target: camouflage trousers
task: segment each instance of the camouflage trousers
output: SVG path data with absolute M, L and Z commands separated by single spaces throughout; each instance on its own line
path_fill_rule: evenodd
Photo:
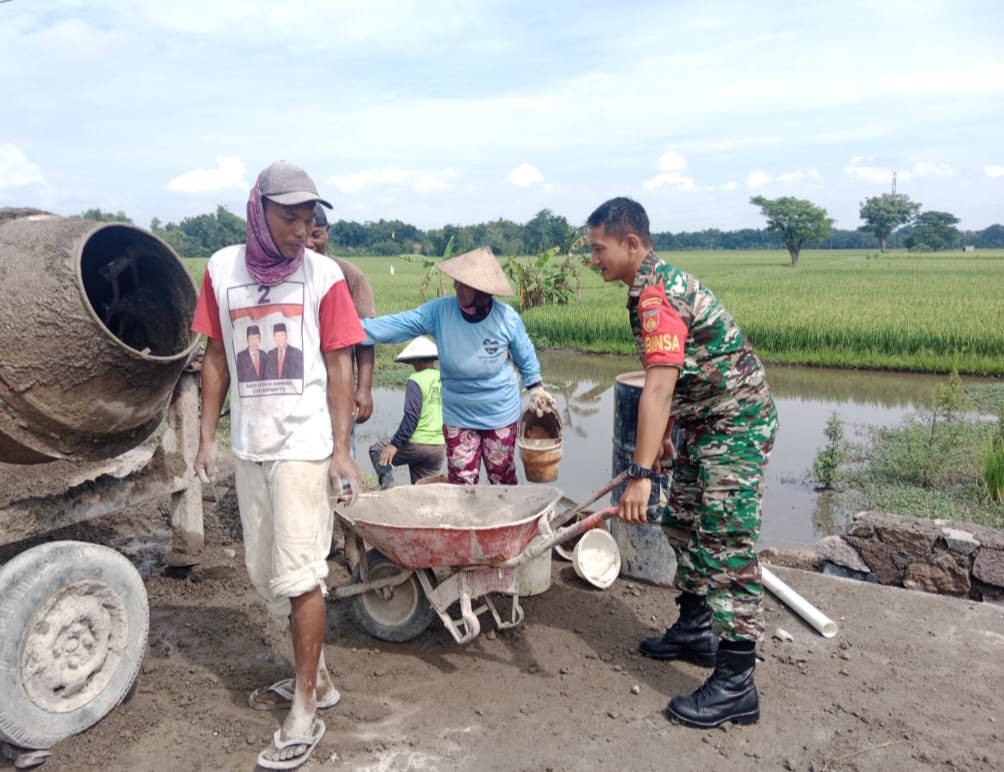
M 768 403 L 756 405 L 740 415 L 715 424 L 684 427 L 672 478 L 667 504 L 662 512 L 661 525 L 677 557 L 676 586 L 684 592 L 706 597 L 714 616 L 714 630 L 724 639 L 736 641 L 760 641 L 764 632 L 762 575 L 754 546 L 760 534 L 765 469 L 772 449 L 778 422 L 776 409 L 772 399 Z

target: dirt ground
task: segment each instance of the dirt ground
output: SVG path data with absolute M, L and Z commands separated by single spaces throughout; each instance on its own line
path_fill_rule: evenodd
M 709 672 L 693 665 L 646 660 L 637 653 L 637 641 L 675 618 L 674 592 L 620 578 L 607 590 L 596 590 L 577 577 L 570 563 L 554 558 L 552 587 L 540 595 L 524 598 L 525 622 L 516 630 L 496 632 L 490 617 L 483 619 L 481 636 L 468 645 L 457 645 L 439 621 L 411 643 L 392 644 L 370 638 L 355 621 L 349 601 L 329 601 L 325 653 L 343 697 L 340 704 L 322 713 L 328 730 L 303 770 L 699 770 L 991 770 L 1004 767 L 1004 610 L 998 606 L 861 583 L 778 567 L 775 572 L 841 626 L 836 638 L 824 639 L 769 595 L 766 602 L 768 630 L 756 676 L 763 714 L 758 725 L 702 731 L 669 723 L 661 713 L 669 697 L 696 689 Z M 166 508 L 152 505 L 71 529 L 58 535 L 110 543 L 152 570 L 147 581 L 151 616 L 148 648 L 135 694 L 92 729 L 57 744 L 44 772 L 180 770 L 251 770 L 283 714 L 250 710 L 247 693 L 291 673 L 284 634 L 269 625 L 243 570 L 241 543 L 233 539 L 233 495 L 226 492 L 219 511 L 207 501 L 207 547 L 202 563 L 190 572 L 172 575 L 157 566 L 156 551 L 166 549 Z M 39 489 L 30 472 L 0 468 L 0 491 L 7 497 Z M 330 582 L 333 586 L 349 579 L 340 560 L 332 560 Z M 34 469 L 50 480 L 59 476 L 50 465 Z M 788 643 L 773 636 L 780 627 L 794 637 Z

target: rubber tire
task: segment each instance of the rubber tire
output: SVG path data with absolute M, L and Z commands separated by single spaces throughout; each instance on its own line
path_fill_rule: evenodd
M 405 582 L 392 588 L 398 604 L 404 601 L 404 609 L 391 608 L 380 596 L 376 590 L 352 596 L 352 607 L 358 622 L 365 631 L 374 637 L 387 642 L 405 642 L 413 639 L 425 631 L 437 616 L 432 608 L 417 577 L 413 574 Z M 370 581 L 388 577 L 402 568 L 374 548 L 366 552 Z M 357 565 L 352 574 L 352 582 L 361 582 L 360 570 Z M 430 579 L 434 578 L 432 572 L 425 569 Z
M 58 540 L 26 550 L 0 568 L 0 695 L 0 738 L 24 749 L 49 749 L 59 741 L 92 727 L 125 699 L 134 684 L 146 650 L 149 625 L 149 605 L 143 579 L 131 562 L 115 550 L 96 544 Z M 49 626 L 39 626 L 36 616 L 80 581 L 100 590 L 103 599 L 112 602 L 118 614 L 85 618 L 90 622 L 104 622 L 108 630 L 99 630 L 93 641 L 97 647 L 115 640 L 114 655 L 106 652 L 88 678 L 97 693 L 76 695 L 78 700 L 88 700 L 79 706 L 68 702 L 69 709 L 54 710 L 34 699 L 22 674 L 21 658 L 27 641 L 48 640 Z M 42 645 L 37 653 L 49 656 L 53 652 Z M 58 617 L 44 617 L 47 624 L 59 624 Z M 54 636 L 53 644 L 67 639 Z M 73 649 L 80 650 L 75 635 Z M 57 689 L 54 702 L 61 698 Z M 94 624 L 87 628 L 94 634 Z

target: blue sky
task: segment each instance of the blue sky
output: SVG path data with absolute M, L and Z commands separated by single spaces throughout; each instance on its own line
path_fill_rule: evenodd
M 607 197 L 627 194 L 645 205 L 655 230 L 763 227 L 752 195 L 800 197 L 825 208 L 841 228 L 857 228 L 860 201 L 889 191 L 895 170 L 898 190 L 929 209 L 953 212 L 967 230 L 1004 222 L 1004 5 L 996 0 L 948 0 L 644 2 L 456 0 L 338 2 L 331 0 L 135 0 L 131 2 L 13 0 L 0 4 L 0 205 L 35 206 L 69 216 L 92 207 L 125 212 L 141 225 L 212 212 L 219 203 L 243 217 L 247 193 L 260 169 L 281 157 L 306 167 L 341 218 L 361 221 L 398 218 L 425 229 L 505 218 L 523 223 L 545 207 L 579 225 Z

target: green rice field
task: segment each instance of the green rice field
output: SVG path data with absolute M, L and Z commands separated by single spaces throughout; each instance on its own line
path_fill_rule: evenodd
M 926 254 L 820 250 L 802 252 L 798 268 L 792 268 L 786 251 L 735 252 L 701 251 L 664 253 L 662 257 L 691 273 L 713 290 L 742 326 L 761 358 L 772 363 L 947 373 L 954 365 L 962 373 L 1004 376 L 1004 250 Z M 625 308 L 626 288 L 618 283 L 607 285 L 586 265 L 581 268 L 583 302 L 529 310 L 522 315 L 530 336 L 539 348 L 565 348 L 608 353 L 631 353 L 633 349 Z M 412 308 L 423 301 L 417 290 L 427 271 L 421 259 L 374 257 L 354 260 L 372 282 L 379 314 Z M 200 282 L 206 259 L 187 259 L 194 276 Z M 440 274 L 435 274 L 424 299 L 437 295 Z M 453 292 L 448 279 L 445 291 Z

